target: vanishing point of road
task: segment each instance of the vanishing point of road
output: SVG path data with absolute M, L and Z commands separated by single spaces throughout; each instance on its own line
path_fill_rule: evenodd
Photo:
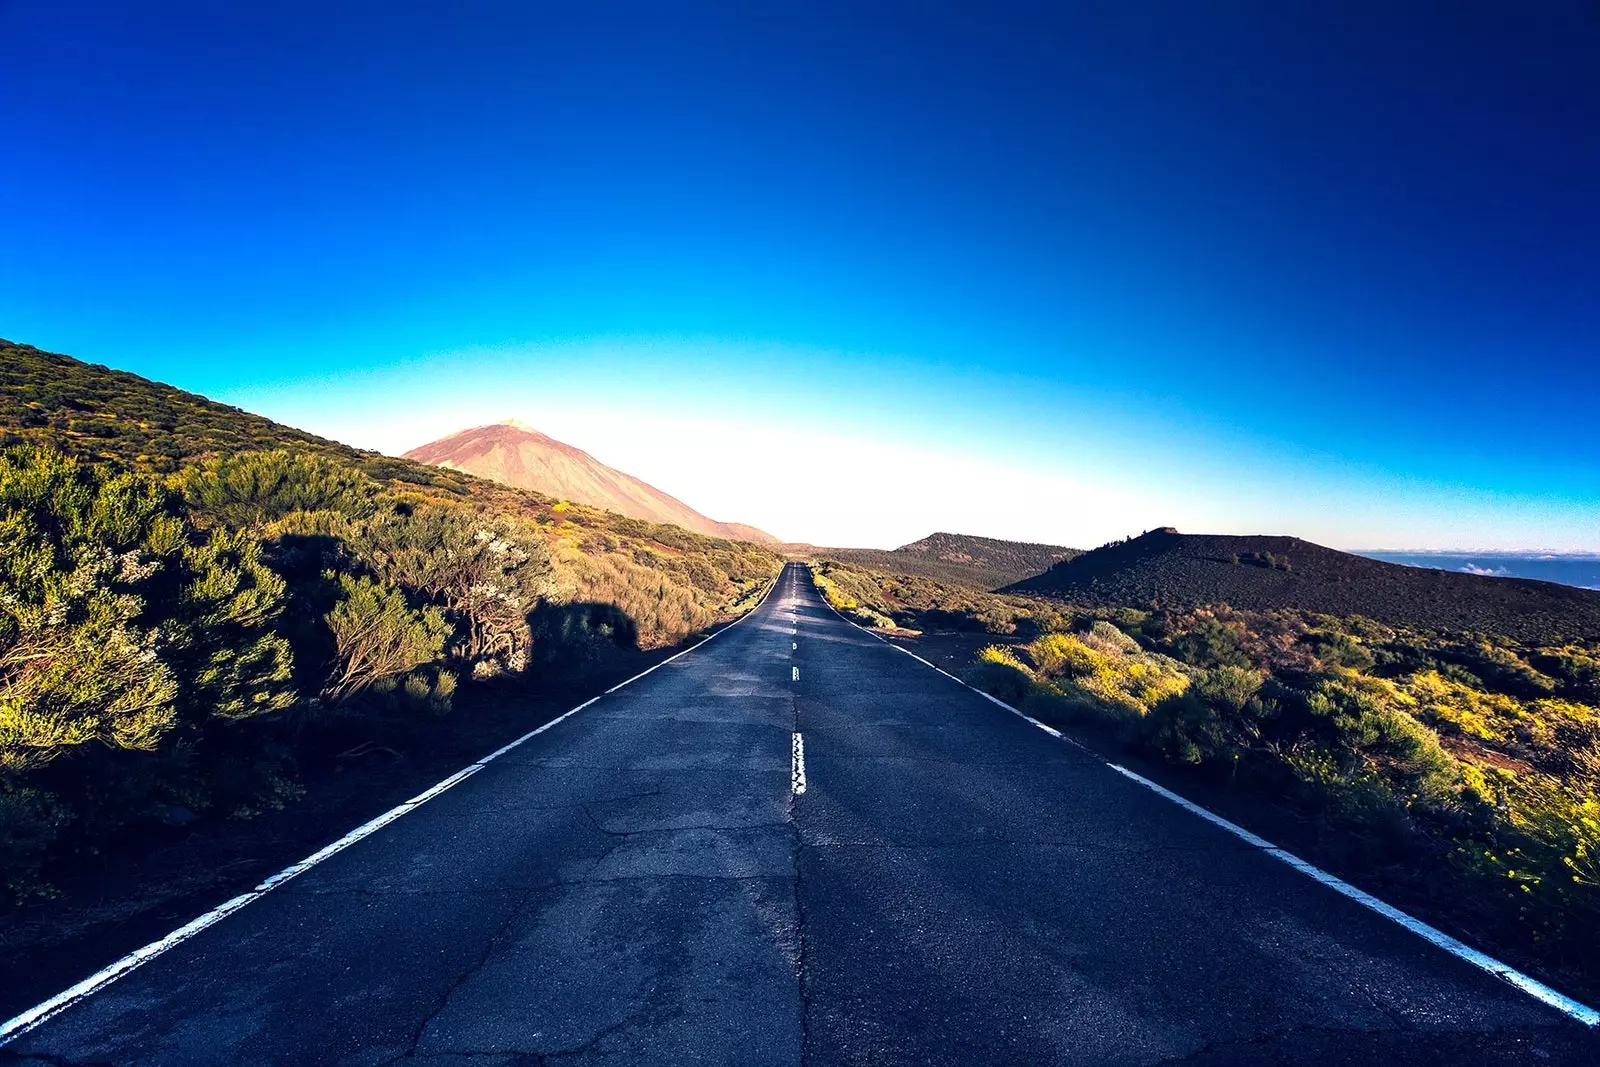
M 0 1063 L 157 1065 L 868 1064 L 1600 1063 L 1600 1044 L 1588 1028 L 1368 910 L 837 617 L 792 564 L 766 601 L 744 621 L 520 743 L 455 784 L 0 1047 Z

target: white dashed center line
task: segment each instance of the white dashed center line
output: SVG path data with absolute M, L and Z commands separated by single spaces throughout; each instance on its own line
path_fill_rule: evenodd
M 795 731 L 792 735 L 792 768 L 791 781 L 793 794 L 798 795 L 802 794 L 806 791 L 807 785 L 804 762 L 804 747 L 802 734 Z

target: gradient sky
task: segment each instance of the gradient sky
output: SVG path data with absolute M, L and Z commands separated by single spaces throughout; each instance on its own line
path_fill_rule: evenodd
M 1194 531 L 1294 533 L 1340 547 L 1600 548 L 1600 8 L 1593 3 L 1118 2 L 1038 5 L 205 3 L 0 2 L 0 336 L 146 374 L 350 443 L 396 452 L 464 426 L 517 416 L 711 513 L 821 544 L 894 545 L 939 528 L 1081 546 L 1164 524 Z

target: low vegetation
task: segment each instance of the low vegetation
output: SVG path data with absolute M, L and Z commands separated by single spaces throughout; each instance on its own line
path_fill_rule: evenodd
M 1012 636 L 979 649 L 967 680 L 1048 723 L 1089 731 L 1221 788 L 1235 789 L 1298 811 L 1341 865 L 1430 898 L 1467 930 L 1502 935 L 1512 929 L 1540 958 L 1559 967 L 1582 969 L 1600 952 L 1600 642 L 1392 626 L 1358 615 L 1336 616 L 1292 609 L 1242 610 L 1223 604 L 1157 608 L 974 594 L 921 579 L 823 563 L 815 568 L 819 585 L 833 604 L 864 624 L 910 626 L 933 617 L 943 628 Z M 1286 564 L 1262 557 L 1236 564 L 1272 569 Z
M 817 585 L 833 608 L 864 626 L 903 631 L 958 630 L 1007 635 L 1038 628 L 1041 624 L 1036 616 L 1043 603 L 989 592 L 968 584 L 947 582 L 920 574 L 880 570 L 827 558 L 813 563 L 812 574 Z M 1055 614 L 1046 607 L 1045 615 Z
M 965 586 L 991 591 L 1038 575 L 1054 565 L 1080 554 L 1079 550 L 1059 546 L 1014 542 L 968 535 L 936 533 L 890 551 L 859 549 L 824 549 L 815 551 L 817 558 L 900 575 L 916 575 L 942 584 Z
M 296 754 L 321 723 L 433 719 L 448 711 L 463 680 L 529 684 L 615 646 L 666 646 L 751 606 L 781 565 L 775 554 L 754 545 L 707 538 L 340 446 L 145 380 L 20 346 L 0 345 L 0 782 L 0 900 L 48 893 L 50 866 L 95 854 L 142 829 L 207 814 L 246 815 L 294 796 Z

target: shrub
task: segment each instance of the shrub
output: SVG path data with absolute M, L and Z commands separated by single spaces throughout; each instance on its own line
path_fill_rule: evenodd
M 1347 668 L 1360 671 L 1369 669 L 1375 664 L 1374 655 L 1356 638 L 1340 631 L 1311 631 L 1304 639 L 1320 662 L 1329 668 Z
M 1232 555 L 1233 564 L 1245 564 L 1287 572 L 1292 571 L 1292 563 L 1288 556 L 1269 552 L 1254 551 L 1248 553 Z
M 1186 690 L 1189 678 L 1177 662 L 1159 654 L 1143 652 L 1137 643 L 1112 624 L 1100 620 L 1087 632 L 1076 634 L 1049 634 L 1025 647 L 1044 676 L 1050 679 L 1065 696 L 1089 702 L 1105 710 L 1133 717 L 1144 716 L 1154 703 Z
M 1039 672 L 1048 677 L 1067 676 L 1091 673 L 1105 658 L 1098 655 L 1076 636 L 1066 633 L 1049 633 L 1037 639 L 1026 646 L 1027 653 Z
M 1183 662 L 1200 667 L 1230 666 L 1243 668 L 1251 666 L 1251 660 L 1244 650 L 1242 634 L 1239 629 L 1212 617 L 1198 617 L 1190 627 L 1171 635 L 1164 644 L 1165 651 Z
M 1575 646 L 1567 646 L 1560 648 L 1541 648 L 1532 656 L 1532 665 L 1555 680 L 1564 694 L 1574 699 L 1590 703 L 1600 703 L 1600 655 Z
M 379 514 L 355 529 L 353 552 L 385 582 L 409 588 L 437 607 L 456 625 L 458 657 L 475 664 L 491 661 L 504 669 L 521 670 L 527 665 L 531 640 L 527 616 L 553 588 L 551 559 L 545 539 L 508 517 L 489 515 L 471 507 L 423 505 Z
M 45 450 L 19 449 L 0 455 L 0 796 L 0 849 L 17 872 L 4 892 L 34 891 L 39 861 L 69 835 L 74 847 L 92 852 L 127 824 L 176 801 L 199 809 L 244 787 L 274 789 L 276 756 L 258 743 L 229 734 L 230 723 L 284 707 L 294 700 L 288 644 L 273 630 L 284 602 L 284 583 L 262 562 L 260 542 L 238 530 L 195 531 L 188 523 L 179 497 L 154 476 L 120 473 Z
M 1257 672 L 1234 666 L 1222 666 L 1199 673 L 1185 692 L 1163 698 L 1151 706 L 1141 736 L 1145 743 L 1173 762 L 1193 764 L 1216 760 L 1232 761 L 1260 747 L 1266 722 L 1276 713 L 1276 705 L 1259 697 L 1263 676 Z
M 261 542 L 241 531 L 218 530 L 183 549 L 181 575 L 174 591 L 178 609 L 168 630 L 164 656 L 174 665 L 180 685 L 180 704 L 190 720 L 246 718 L 287 707 L 296 699 L 290 645 L 274 628 L 285 606 L 286 583 L 264 563 Z
M 999 646 L 988 646 L 979 652 L 976 665 L 964 674 L 968 683 L 1015 707 L 1019 707 L 1031 690 L 1033 681 L 1032 675 L 1010 650 Z
M 0 767 L 16 771 L 45 762 L 65 749 L 92 741 L 127 749 L 150 749 L 181 720 L 195 726 L 214 718 L 241 718 L 290 703 L 288 647 L 270 628 L 282 606 L 283 583 L 261 563 L 259 544 L 244 535 L 217 531 L 206 537 L 188 531 L 177 498 L 149 475 L 118 474 L 46 451 L 23 449 L 0 456 Z
M 1398 705 L 1405 698 L 1384 680 L 1349 676 L 1322 680 L 1309 695 L 1304 706 L 1328 743 L 1327 750 L 1348 776 L 1365 779 L 1365 770 L 1376 774 L 1412 802 L 1437 805 L 1452 797 L 1461 779 L 1456 761 L 1443 750 L 1434 734 Z
M 451 631 L 440 610 L 430 606 L 417 611 L 409 606 L 402 593 L 365 576 L 335 575 L 342 597 L 325 619 L 334 642 L 335 662 L 322 694 L 331 701 L 347 700 L 380 681 L 389 686 L 414 669 L 440 659 Z
M 278 450 L 230 453 L 187 470 L 179 481 L 190 506 L 213 522 L 256 531 L 273 521 L 298 511 L 331 511 L 354 517 L 371 514 L 379 486 L 362 472 L 313 453 Z

